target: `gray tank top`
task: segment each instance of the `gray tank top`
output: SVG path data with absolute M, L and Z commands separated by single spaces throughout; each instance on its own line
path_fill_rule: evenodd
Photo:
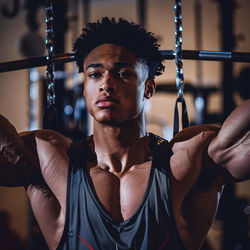
M 91 250 L 133 250 L 137 249 L 144 250 L 152 250 L 159 249 L 171 250 L 186 249 L 178 233 L 176 225 L 174 220 L 170 195 L 169 162 L 172 152 L 167 141 L 150 133 L 151 143 L 151 148 L 153 152 L 153 158 L 148 182 L 144 196 L 140 204 L 134 213 L 129 219 L 119 223 L 113 220 L 99 201 L 90 183 L 89 177 L 85 168 L 86 160 L 83 153 L 88 150 L 86 141 L 74 145 L 70 148 L 69 153 L 70 161 L 69 165 L 67 191 L 66 210 L 66 218 L 63 235 L 58 246 L 57 250 Z

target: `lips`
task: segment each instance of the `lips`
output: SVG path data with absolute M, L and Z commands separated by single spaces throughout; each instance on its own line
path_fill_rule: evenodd
M 114 98 L 110 96 L 102 96 L 98 98 L 96 102 L 96 105 L 99 107 L 111 107 L 120 102 Z

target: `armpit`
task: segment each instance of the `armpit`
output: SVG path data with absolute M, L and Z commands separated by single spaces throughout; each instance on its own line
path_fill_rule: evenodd
M 45 181 L 41 173 L 42 172 L 36 172 L 38 173 L 34 173 L 31 178 L 30 184 L 26 186 L 25 187 L 26 191 L 29 188 L 35 188 L 41 191 L 46 197 L 50 197 L 54 196 L 54 195 Z

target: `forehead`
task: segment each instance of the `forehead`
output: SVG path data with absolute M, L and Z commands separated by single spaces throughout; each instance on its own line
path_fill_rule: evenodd
M 87 56 L 84 61 L 84 69 L 90 64 L 95 63 L 99 63 L 103 64 L 108 63 L 112 64 L 116 62 L 125 62 L 130 64 L 135 65 L 139 62 L 139 58 L 136 57 L 131 51 L 124 47 L 119 45 L 111 44 L 104 44 L 97 47 L 90 52 Z

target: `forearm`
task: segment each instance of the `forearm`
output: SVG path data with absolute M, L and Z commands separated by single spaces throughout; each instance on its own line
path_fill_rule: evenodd
M 250 100 L 249 100 L 234 110 L 224 123 L 217 137 L 213 140 L 208 149 L 209 156 L 215 161 L 216 164 L 226 168 L 233 177 L 237 180 L 248 179 L 250 176 L 250 118 Z
M 0 114 L 0 185 L 9 186 L 16 186 L 25 185 L 27 181 L 28 177 L 27 172 L 28 168 L 36 161 L 36 157 L 33 152 L 26 147 L 24 142 L 21 136 L 20 137 L 13 125 L 4 117 Z
M 248 100 L 234 110 L 230 115 L 225 121 L 220 131 L 218 136 L 218 140 L 220 140 L 223 147 L 227 147 L 233 144 L 246 135 L 250 130 L 250 100 Z

